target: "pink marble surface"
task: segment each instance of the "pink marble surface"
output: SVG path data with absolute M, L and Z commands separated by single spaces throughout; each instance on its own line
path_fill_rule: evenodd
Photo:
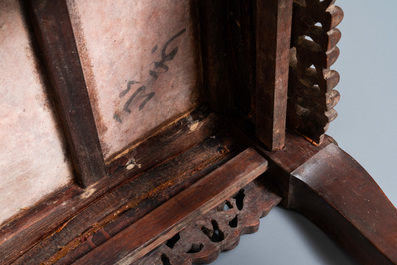
M 22 18 L 20 7 L 17 0 L 0 0 L 0 118 L 0 223 L 18 212 L 21 208 L 28 207 L 41 199 L 49 193 L 71 181 L 72 172 L 69 161 L 64 155 L 62 139 L 50 104 L 36 68 L 36 62 L 29 41 L 27 31 Z
M 88 0 L 67 0 L 68 7 L 93 110 L 101 144 L 105 159 L 122 150 L 129 144 L 146 136 L 148 132 L 169 120 L 192 108 L 197 102 L 197 88 L 200 78 L 198 72 L 197 38 L 193 35 L 196 25 L 192 20 L 190 1 L 180 0 L 164 0 L 160 1 L 140 0 L 100 1 Z

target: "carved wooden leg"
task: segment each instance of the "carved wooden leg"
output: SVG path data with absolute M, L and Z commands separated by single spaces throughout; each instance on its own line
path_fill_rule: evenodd
M 315 223 L 361 262 L 365 264 L 397 264 L 397 211 L 368 173 L 351 157 L 334 144 L 330 144 L 306 162 L 291 173 L 289 192 L 287 207 L 298 211 Z
M 275 152 L 268 151 L 257 141 L 248 135 L 242 136 L 236 129 L 236 133 L 243 137 L 269 160 L 269 170 L 265 173 L 285 199 L 284 203 L 287 208 L 298 211 L 317 225 L 349 252 L 358 260 L 364 264 L 397 264 L 397 210 L 367 172 L 355 160 L 336 145 L 332 138 L 326 137 L 321 145 L 315 146 L 306 141 L 301 137 L 291 134 L 287 134 L 286 141 L 286 147 L 282 150 Z M 245 126 L 239 123 L 240 128 Z

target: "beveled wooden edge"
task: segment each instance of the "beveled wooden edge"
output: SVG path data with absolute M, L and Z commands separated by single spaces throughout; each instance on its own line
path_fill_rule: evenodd
M 253 180 L 267 170 L 267 161 L 253 149 L 249 148 L 232 159 L 202 179 L 192 185 L 154 210 L 95 249 L 74 263 L 75 264 L 132 264 L 148 253 L 170 237 L 185 227 L 194 219 L 206 213 L 237 192 Z
M 186 151 L 211 136 L 216 137 L 219 131 L 216 115 L 210 114 L 205 107 L 200 107 L 191 113 L 176 121 L 166 128 L 133 147 L 123 156 L 119 157 L 120 164 L 113 168 L 111 179 L 105 179 L 85 190 L 72 183 L 54 192 L 41 201 L 1 224 L 0 229 L 0 253 L 6 253 L 0 256 L 0 263 L 9 263 L 26 252 L 33 246 L 65 224 L 69 218 L 75 215 L 88 205 L 116 187 L 122 185 L 156 165 L 161 163 Z M 139 154 L 135 157 L 136 165 L 132 168 L 122 162 L 131 160 L 130 154 Z M 152 150 L 157 150 L 152 158 L 148 153 Z M 225 142 L 229 149 L 233 147 L 230 142 Z
M 91 106 L 76 44 L 66 2 L 65 0 L 50 1 L 46 0 L 27 0 L 23 2 L 27 7 L 33 27 L 35 39 L 38 43 L 39 49 L 49 82 L 49 89 L 54 99 L 59 119 L 64 131 L 68 149 L 74 169 L 75 179 L 79 185 L 85 188 L 95 183 L 99 180 L 107 176 L 102 152 Z

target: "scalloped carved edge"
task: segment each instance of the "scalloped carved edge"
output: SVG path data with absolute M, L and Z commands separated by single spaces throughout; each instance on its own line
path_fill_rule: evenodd
M 341 8 L 334 5 L 335 0 L 294 0 L 291 44 L 290 61 L 288 116 L 288 126 L 302 134 L 314 144 L 320 144 L 323 140 L 330 123 L 337 117 L 337 112 L 333 109 L 340 99 L 340 93 L 333 88 L 338 84 L 340 78 L 337 71 L 329 69 L 336 61 L 340 53 L 337 44 L 341 37 L 341 33 L 336 27 L 343 20 L 343 12 Z
M 266 216 L 272 208 L 280 202 L 281 198 L 267 188 L 261 185 L 259 180 L 251 183 L 241 190 L 236 194 L 213 209 L 209 212 L 192 222 L 184 229 L 165 242 L 136 263 L 142 265 L 149 265 L 157 264 L 161 265 L 178 264 L 189 265 L 193 263 L 211 263 L 217 258 L 221 251 L 230 250 L 236 247 L 242 234 L 253 233 L 258 230 L 260 218 Z

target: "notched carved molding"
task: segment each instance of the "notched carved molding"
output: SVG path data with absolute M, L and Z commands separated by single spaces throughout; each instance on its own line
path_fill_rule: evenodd
M 241 235 L 256 232 L 259 227 L 259 218 L 266 216 L 271 209 L 280 202 L 281 198 L 276 195 L 265 187 L 261 186 L 258 182 L 253 182 L 206 214 L 191 222 L 188 226 L 141 259 L 137 264 L 142 265 L 149 265 L 157 264 L 161 265 L 178 264 L 189 265 L 193 263 L 209 263 L 213 261 L 217 258 L 221 251 L 230 250 L 237 246 Z
M 343 12 L 341 8 L 334 5 L 335 0 L 294 0 L 291 44 L 290 61 L 288 116 L 288 125 L 292 128 L 307 137 L 315 144 L 320 144 L 323 140 L 329 125 L 337 116 L 337 112 L 333 108 L 338 102 L 340 98 L 339 92 L 333 89 L 338 83 L 340 78 L 338 72 L 329 68 L 336 62 L 339 55 L 339 50 L 336 45 L 339 41 L 341 37 L 341 32 L 335 27 L 343 20 Z

